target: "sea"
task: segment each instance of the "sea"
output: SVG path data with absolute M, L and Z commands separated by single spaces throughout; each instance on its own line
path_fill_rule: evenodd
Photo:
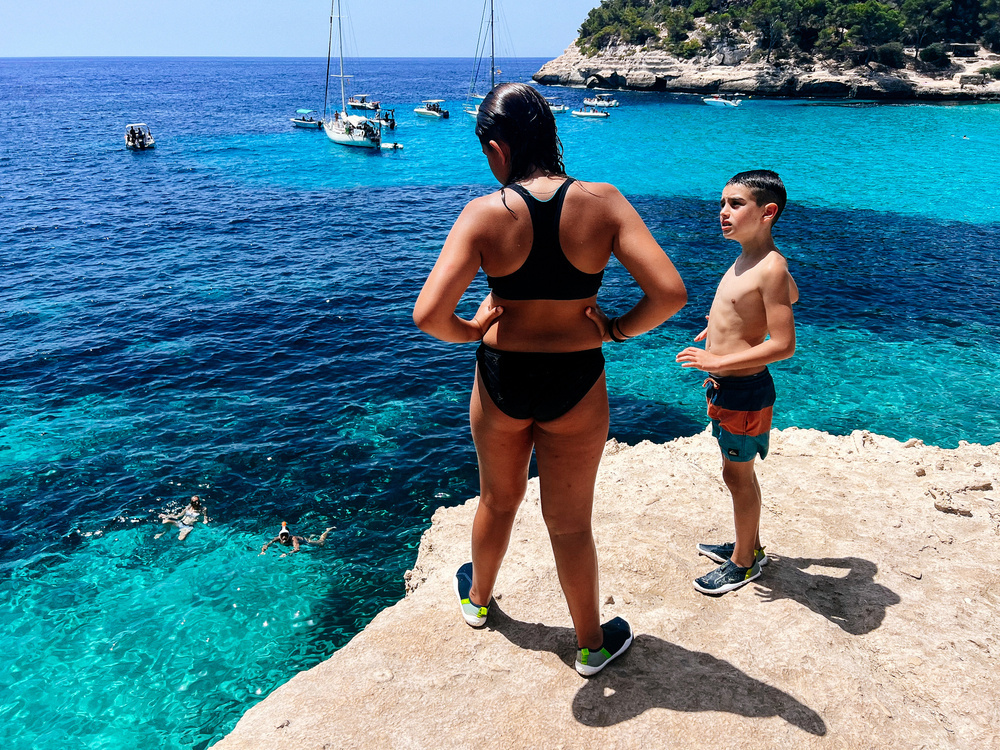
M 497 188 L 463 107 L 475 65 L 472 59 L 351 59 L 351 93 L 368 93 L 396 111 L 398 151 L 350 150 L 288 122 L 298 108 L 323 110 L 326 59 L 59 58 L 0 60 L 0 635 L 0 715 L 5 748 L 208 748 L 275 687 L 329 657 L 404 593 L 404 577 L 435 508 L 463 503 L 478 493 L 476 461 L 466 421 L 475 346 L 438 343 L 412 325 L 411 306 L 464 203 Z M 774 168 L 788 187 L 789 204 L 774 232 L 801 290 L 795 357 L 771 366 L 779 392 L 774 424 L 846 434 L 860 429 L 941 446 L 1000 442 L 1000 105 L 747 100 L 738 109 L 706 107 L 698 96 L 619 91 L 620 106 L 604 121 L 557 115 L 567 171 L 580 179 L 611 182 L 627 195 L 679 270 L 690 292 L 688 306 L 654 332 L 607 349 L 612 438 L 629 443 L 694 435 L 705 429 L 701 373 L 680 368 L 673 358 L 701 329 L 716 283 L 738 252 L 718 231 L 718 197 L 728 177 L 747 168 Z M 284 522 L 304 537 L 334 526 L 326 545 L 291 555 L 259 551 Z M 599 302 L 609 312 L 622 313 L 640 294 L 623 267 L 612 261 Z M 210 519 L 182 542 L 158 518 L 201 495 Z M 148 123 L 156 149 L 138 154 L 124 149 L 125 126 Z M 527 81 L 545 60 L 516 58 L 502 65 L 502 79 Z M 423 98 L 444 98 L 449 120 L 423 120 L 411 112 Z M 469 316 L 487 291 L 480 274 L 459 307 Z M 584 90 L 542 86 L 544 93 L 578 108 Z M 666 530 L 661 544 L 688 548 Z

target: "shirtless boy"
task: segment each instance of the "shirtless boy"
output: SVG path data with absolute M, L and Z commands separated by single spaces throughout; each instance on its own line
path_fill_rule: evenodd
M 702 370 L 710 374 L 704 382 L 713 435 L 718 441 L 723 457 L 723 478 L 733 498 L 736 543 L 696 545 L 699 552 L 722 565 L 694 581 L 695 588 L 704 594 L 720 595 L 736 589 L 759 576 L 761 567 L 769 562 L 759 538 L 761 493 L 753 465 L 758 452 L 762 460 L 767 454 L 775 390 L 767 364 L 792 357 L 796 347 L 792 304 L 798 300 L 798 290 L 783 257 L 772 240 L 772 227 L 786 204 L 786 191 L 778 175 L 765 169 L 739 173 L 726 184 L 719 206 L 722 236 L 740 242 L 741 252 L 718 286 L 705 329 L 694 338 L 705 343 L 705 348 L 687 347 L 675 357 L 682 367 Z

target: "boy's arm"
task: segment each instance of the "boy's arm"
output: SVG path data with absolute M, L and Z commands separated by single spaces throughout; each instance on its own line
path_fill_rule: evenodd
M 768 337 L 761 343 L 745 350 L 720 356 L 699 348 L 688 347 L 677 355 L 676 361 L 681 362 L 683 367 L 690 367 L 713 372 L 761 367 L 791 357 L 795 350 L 794 316 L 792 310 L 792 284 L 785 259 L 776 253 L 761 270 L 760 292 L 764 303 Z
M 797 303 L 799 300 L 799 291 L 796 283 L 793 277 L 789 271 L 788 277 L 789 287 L 790 303 L 793 304 Z

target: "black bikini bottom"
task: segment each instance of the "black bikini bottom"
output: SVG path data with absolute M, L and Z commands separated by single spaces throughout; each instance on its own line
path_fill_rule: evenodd
M 496 406 L 507 415 L 516 419 L 533 419 L 539 422 L 553 420 L 565 414 L 581 401 L 597 381 L 604 370 L 605 360 L 601 348 L 570 352 L 519 352 L 503 351 L 481 344 L 476 353 L 479 372 L 486 390 Z

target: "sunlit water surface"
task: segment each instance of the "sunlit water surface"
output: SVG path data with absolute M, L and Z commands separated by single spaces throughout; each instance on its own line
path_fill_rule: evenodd
M 443 345 L 417 332 L 409 316 L 417 292 L 462 204 L 494 187 L 463 104 L 472 60 L 349 60 L 360 87 L 395 105 L 403 151 L 379 155 L 340 148 L 318 133 L 291 129 L 288 119 L 298 107 L 321 108 L 325 60 L 156 59 L 0 60 L 0 262 L 2 266 L 0 368 L 0 716 L 11 748 L 205 747 L 228 731 L 243 712 L 281 683 L 333 653 L 403 592 L 403 577 L 434 508 L 476 495 L 478 482 L 466 415 L 473 347 Z M 700 328 L 718 278 L 736 254 L 717 232 L 716 205 L 721 186 L 734 171 L 765 166 L 783 174 L 791 201 L 775 232 L 801 288 L 796 357 L 772 367 L 779 391 L 775 426 L 811 427 L 842 434 L 861 428 L 947 446 L 1000 440 L 998 303 L 1000 106 L 883 105 L 749 101 L 736 110 L 705 107 L 697 97 L 622 92 L 622 106 L 605 122 L 558 116 L 569 172 L 583 179 L 612 181 L 629 195 L 681 272 L 691 293 L 688 307 L 654 333 L 607 351 L 613 437 L 630 442 L 695 434 L 704 427 L 700 374 L 678 368 L 672 358 Z M 182 543 L 160 531 L 157 515 L 195 493 L 204 496 L 211 520 Z M 283 520 L 304 535 L 335 525 L 327 546 L 285 558 L 257 553 Z M 611 265 L 600 302 L 621 313 L 638 295 L 620 266 Z M 156 151 L 133 155 L 122 148 L 125 123 L 148 122 L 157 140 Z M 420 98 L 444 98 L 452 119 L 428 122 L 411 114 Z M 543 60 L 508 62 L 505 76 L 526 81 Z M 480 277 L 463 304 L 469 313 L 486 290 Z M 582 90 L 545 89 L 578 106 Z

